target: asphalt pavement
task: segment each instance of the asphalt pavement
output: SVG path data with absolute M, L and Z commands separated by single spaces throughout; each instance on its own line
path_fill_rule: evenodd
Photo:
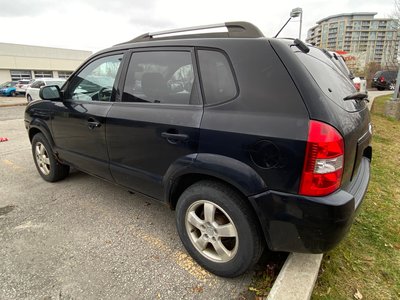
M 9 141 L 0 143 L 0 299 L 243 299 L 252 276 L 252 272 L 235 279 L 219 278 L 199 267 L 184 250 L 176 231 L 174 213 L 160 203 L 135 194 L 131 194 L 121 188 L 75 170 L 66 180 L 55 183 L 48 183 L 41 179 L 34 166 L 29 142 L 23 120 L 24 107 L 0 107 L 0 137 L 7 137 Z

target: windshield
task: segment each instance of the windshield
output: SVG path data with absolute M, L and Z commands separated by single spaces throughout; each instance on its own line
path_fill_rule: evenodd
M 1 88 L 5 88 L 14 87 L 16 83 L 14 82 L 6 82 L 0 85 Z
M 0 84 L 0 88 L 3 88 L 7 86 L 7 84 L 11 83 L 10 82 L 7 82 Z
M 356 92 L 356 90 L 351 80 L 337 68 L 335 64 L 319 49 L 314 47 L 310 47 L 310 52 L 306 54 L 300 51 L 294 50 L 297 56 L 307 69 L 317 84 L 326 96 L 331 100 L 344 109 L 351 112 L 361 109 L 363 106 L 358 103 L 354 100 L 346 101 L 342 99 Z

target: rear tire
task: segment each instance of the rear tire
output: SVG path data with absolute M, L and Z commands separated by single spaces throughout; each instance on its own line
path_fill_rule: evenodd
M 209 271 L 219 276 L 228 277 L 235 277 L 241 275 L 257 263 L 264 249 L 264 241 L 256 216 L 242 195 L 232 189 L 228 186 L 221 183 L 207 180 L 198 182 L 186 189 L 179 198 L 176 209 L 176 222 L 179 235 L 184 246 L 191 256 L 202 266 Z
M 43 179 L 49 182 L 55 182 L 63 179 L 68 176 L 70 167 L 67 165 L 62 164 L 56 160 L 55 156 L 51 147 L 49 143 L 45 137 L 42 133 L 37 133 L 32 140 L 32 152 L 34 161 L 37 169 L 39 173 Z

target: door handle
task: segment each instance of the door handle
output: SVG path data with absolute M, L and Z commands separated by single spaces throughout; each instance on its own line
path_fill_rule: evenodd
M 180 141 L 184 141 L 190 138 L 189 137 L 187 134 L 171 133 L 166 132 L 162 132 L 161 135 L 161 137 L 166 138 L 168 142 L 172 144 L 176 144 Z
M 89 118 L 87 121 L 89 129 L 93 130 L 93 129 L 97 127 L 101 127 L 101 123 L 95 119 L 93 118 Z

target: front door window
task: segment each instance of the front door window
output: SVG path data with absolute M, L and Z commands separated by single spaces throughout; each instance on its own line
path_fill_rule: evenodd
M 66 99 L 69 99 L 77 101 L 103 101 L 107 102 L 112 101 L 112 95 L 114 84 L 122 59 L 122 54 L 104 57 L 92 62 L 87 66 L 76 76 L 72 80 L 66 92 Z

